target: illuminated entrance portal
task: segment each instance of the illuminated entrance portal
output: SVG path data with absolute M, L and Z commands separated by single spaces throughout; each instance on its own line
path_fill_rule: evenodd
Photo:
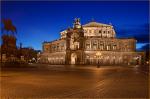
M 76 64 L 77 60 L 77 57 L 76 53 L 72 53 L 71 56 L 71 64 Z

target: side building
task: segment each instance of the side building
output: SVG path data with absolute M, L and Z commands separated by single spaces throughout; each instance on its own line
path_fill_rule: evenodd
M 50 42 L 44 42 L 43 45 L 43 51 L 40 57 L 40 58 L 39 62 L 43 63 L 56 64 L 92 64 L 111 65 L 130 65 L 141 64 L 145 61 L 145 56 L 144 52 L 136 52 L 136 39 L 132 38 L 116 38 L 116 33 L 112 25 L 108 24 L 104 24 L 93 21 L 88 23 L 84 25 L 81 25 L 80 20 L 81 19 L 75 19 L 74 22 L 73 27 L 68 29 L 61 32 L 60 31 L 61 36 L 60 38 L 54 41 Z

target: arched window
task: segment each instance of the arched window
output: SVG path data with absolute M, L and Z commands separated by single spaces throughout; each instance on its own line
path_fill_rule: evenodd
M 117 46 L 115 45 L 113 45 L 113 50 L 116 50 L 117 48 Z
M 100 50 L 103 50 L 104 48 L 104 44 L 100 44 Z
M 99 30 L 99 33 L 102 33 L 102 30 Z
M 97 42 L 98 41 L 94 40 L 93 45 L 93 49 L 96 50 L 97 48 Z
M 110 37 L 110 33 L 111 32 L 107 31 L 107 37 Z
M 110 47 L 112 46 L 108 45 L 107 44 L 106 48 L 108 51 L 112 49 Z
M 61 46 L 61 50 L 64 50 L 64 44 L 62 42 Z
M 85 47 L 86 45 L 86 49 L 89 49 L 90 47 L 90 43 L 91 42 L 87 41 Z
M 91 29 L 90 31 L 89 29 L 89 33 L 92 33 Z
M 107 36 L 106 31 L 103 31 L 103 37 L 106 37 Z
M 54 47 L 54 51 L 56 51 L 56 46 L 54 44 L 53 49 Z

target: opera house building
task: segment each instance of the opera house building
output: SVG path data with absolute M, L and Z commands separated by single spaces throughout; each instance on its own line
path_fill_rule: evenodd
M 108 24 L 104 24 L 93 21 L 90 22 L 84 25 L 81 25 L 80 20 L 81 19 L 76 18 L 73 23 L 73 27 L 60 32 L 61 37 L 58 39 L 54 41 L 48 42 L 43 42 L 43 50 L 40 56 L 39 61 L 39 62 L 43 63 L 56 64 L 90 64 L 111 65 L 134 65 L 141 64 L 145 61 L 145 56 L 144 52 L 137 52 L 136 49 L 136 42 L 137 42 L 135 38 L 116 38 L 116 33 L 112 25 Z

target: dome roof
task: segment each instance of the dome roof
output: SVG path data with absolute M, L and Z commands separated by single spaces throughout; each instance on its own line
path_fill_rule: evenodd
M 108 26 L 112 26 L 108 24 L 99 23 L 97 22 L 90 22 L 82 26 L 85 27 L 95 27 Z

